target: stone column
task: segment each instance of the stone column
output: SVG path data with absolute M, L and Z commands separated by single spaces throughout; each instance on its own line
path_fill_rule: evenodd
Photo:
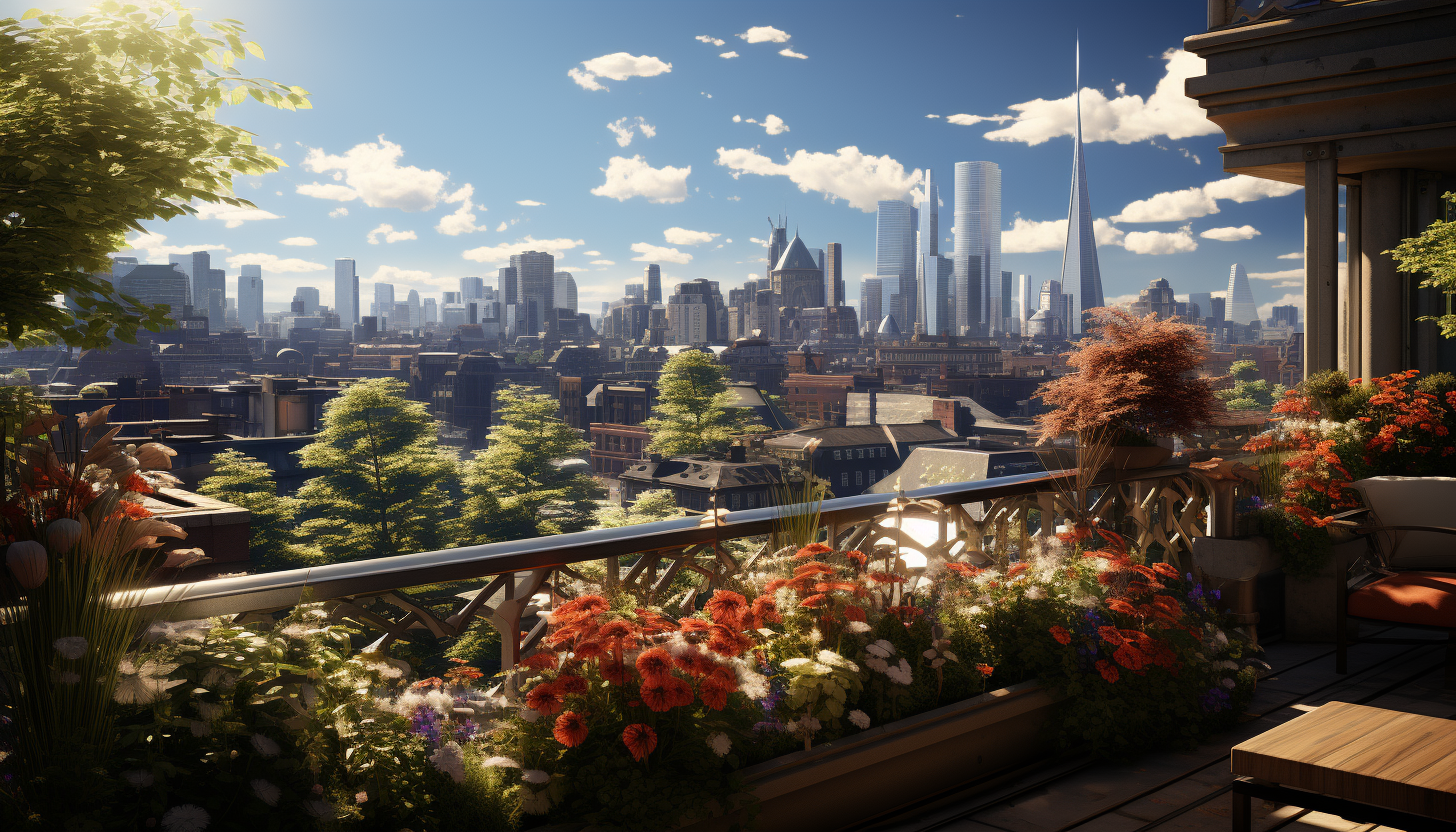
M 1390 374 L 1402 369 L 1406 336 L 1403 324 L 1404 280 L 1392 258 L 1382 252 L 1392 249 L 1402 241 L 1405 222 L 1404 189 L 1405 171 L 1397 169 L 1368 171 L 1362 174 L 1361 201 L 1362 236 L 1361 245 L 1362 292 L 1361 311 L 1361 377 L 1366 379 Z
M 1306 257 L 1305 302 L 1305 343 L 1304 370 L 1306 375 L 1335 368 L 1338 364 L 1339 320 L 1337 299 L 1338 263 L 1338 186 L 1334 153 L 1328 142 L 1307 146 L 1305 150 L 1305 235 Z
M 1357 184 L 1347 184 L 1345 190 L 1346 257 L 1346 274 L 1341 299 L 1344 319 L 1342 328 L 1344 353 L 1341 358 L 1340 366 L 1351 378 L 1360 377 L 1362 370 L 1362 303 L 1363 297 L 1362 272 L 1362 235 L 1361 186 Z

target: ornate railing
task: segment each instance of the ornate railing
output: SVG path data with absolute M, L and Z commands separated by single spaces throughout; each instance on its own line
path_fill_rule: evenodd
M 628 587 L 659 604 L 689 611 L 700 597 L 775 549 L 778 522 L 787 508 L 773 507 L 674 519 L 659 522 L 147 589 L 140 603 L 156 618 L 178 620 L 225 615 L 254 619 L 307 602 L 326 602 L 334 621 L 350 619 L 382 632 L 375 649 L 422 630 L 437 638 L 460 636 L 480 617 L 501 633 L 501 666 L 508 669 L 544 635 L 548 621 L 535 615 L 554 598 L 573 596 L 572 583 L 585 581 L 584 564 L 592 564 L 606 584 Z M 1039 473 L 933 486 L 896 494 L 866 494 L 819 503 L 820 537 L 838 547 L 877 551 L 893 546 L 912 574 L 911 591 L 927 569 L 949 560 L 981 565 L 1014 560 L 1054 532 L 1065 518 L 1085 513 L 1129 534 L 1149 558 L 1160 558 L 1191 572 L 1191 540 L 1211 532 L 1230 495 L 1200 471 L 1179 465 L 1133 471 L 1111 471 L 1098 479 L 1090 512 L 1078 512 L 1067 489 L 1070 472 Z M 444 592 L 411 593 L 408 588 L 455 583 Z M 461 593 L 463 581 L 484 582 Z

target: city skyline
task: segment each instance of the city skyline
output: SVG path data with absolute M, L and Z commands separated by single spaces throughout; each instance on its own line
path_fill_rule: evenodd
M 819 83 L 832 101 L 845 101 L 867 77 L 833 49 L 896 40 L 939 20 L 948 29 L 968 25 L 961 4 L 924 4 L 873 28 L 859 11 L 822 26 L 813 9 L 756 5 L 695 9 L 681 20 L 637 32 L 593 11 L 583 11 L 591 23 L 524 58 L 514 48 L 474 61 L 480 69 L 513 56 L 525 63 L 511 77 L 519 90 L 492 85 L 483 98 L 503 106 L 526 94 L 557 103 L 559 128 L 543 139 L 492 138 L 487 151 L 466 152 L 460 136 L 417 108 L 439 99 L 364 109 L 356 74 L 328 63 L 334 45 L 303 40 L 283 30 L 284 6 L 263 1 L 248 16 L 249 31 L 270 45 L 269 62 L 244 69 L 299 84 L 313 93 L 313 112 L 280 114 L 245 105 L 233 116 L 290 166 L 263 178 L 240 177 L 239 193 L 258 203 L 257 211 L 204 210 L 200 217 L 146 225 L 153 236 L 130 235 L 143 249 L 120 252 L 163 263 L 168 249 L 207 250 L 227 271 L 228 297 L 237 297 L 238 264 L 257 261 L 265 271 L 267 308 L 286 306 L 296 285 L 318 285 L 335 306 L 326 273 L 335 259 L 354 258 L 360 283 L 389 282 L 436 296 L 464 276 L 491 277 L 515 252 L 554 250 L 557 268 L 573 272 L 584 310 L 616 298 L 626 277 L 657 261 L 669 285 L 702 277 L 732 288 L 765 270 L 759 216 L 786 211 L 819 239 L 841 242 L 848 305 L 856 305 L 862 276 L 874 272 L 875 204 L 881 196 L 913 201 L 924 172 L 968 161 L 992 161 L 1003 171 L 1002 270 L 1045 280 L 1062 270 L 1074 97 L 1068 89 L 1076 25 L 1083 32 L 1083 114 L 1089 179 L 1108 301 L 1126 299 L 1159 275 L 1177 274 L 1191 291 L 1223 290 L 1231 261 L 1245 262 L 1262 308 L 1291 299 L 1302 232 L 1267 184 L 1257 187 L 1217 171 L 1217 143 L 1197 107 L 1181 97 L 1182 78 L 1203 72 L 1196 58 L 1175 50 L 1197 13 L 1118 29 L 1068 10 L 1066 31 L 1040 32 L 1034 40 L 1046 58 L 988 83 L 922 90 L 893 101 L 875 99 L 873 126 L 829 107 L 795 121 L 788 95 L 759 93 L 766 78 L 791 88 Z M 1004 28 L 1008 37 L 973 60 L 972 76 L 1033 41 L 1005 10 L 984 10 L 983 25 Z M 459 13 L 523 26 L 541 13 L 529 7 L 492 5 Z M 361 47 L 387 38 L 383 28 L 353 14 L 336 23 Z M 947 221 L 937 231 L 942 252 L 954 236 Z M 553 170 L 554 176 L 522 177 L 516 168 Z M 396 88 L 424 81 L 411 75 L 385 84 Z M 1140 177 L 1115 175 L 1132 164 Z M 987 279 L 987 299 L 1002 285 Z

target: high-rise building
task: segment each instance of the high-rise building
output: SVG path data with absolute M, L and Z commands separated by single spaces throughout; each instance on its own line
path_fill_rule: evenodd
M 1071 322 L 1075 312 L 1073 295 L 1062 292 L 1063 284 L 1057 280 L 1047 280 L 1042 283 L 1039 301 L 1039 308 L 1049 310 L 1053 316 L 1062 322 L 1062 332 L 1068 335 L 1072 334 Z
M 1234 263 L 1231 268 L 1227 292 L 1227 321 L 1246 326 L 1258 320 L 1257 310 L 1247 274 L 1242 264 Z
M 519 292 L 518 316 L 522 322 L 519 334 L 534 335 L 544 330 L 554 308 L 554 256 L 546 252 L 527 251 L 511 256 L 511 267 L 517 271 Z
M 137 258 L 128 256 L 114 256 L 110 258 L 112 262 L 112 268 L 110 274 L 113 285 L 128 272 L 139 264 Z
M 459 280 L 460 294 L 465 303 L 473 299 L 477 300 L 483 298 L 484 294 L 484 280 L 480 277 L 461 277 Z
M 314 316 L 318 314 L 321 306 L 320 293 L 316 287 L 306 286 L 301 286 L 296 289 L 295 295 L 295 299 L 303 301 L 303 309 L 302 314 L 306 316 Z
M 999 314 L 1001 307 L 1000 257 L 1001 253 L 1001 170 L 993 162 L 958 162 L 955 167 L 955 273 L 954 286 L 957 302 L 957 322 L 962 334 L 998 334 L 1004 329 Z M 978 258 L 973 270 L 971 257 Z
M 117 281 L 119 291 L 130 296 L 147 305 L 168 304 L 168 317 L 175 321 L 182 319 L 190 282 L 185 272 L 174 264 L 162 265 L 141 264 L 131 269 Z
M 938 220 L 939 204 L 938 187 L 935 182 L 932 169 L 925 169 L 923 177 L 923 197 L 918 206 L 917 255 L 922 258 L 926 255 L 938 254 Z
M 263 292 L 264 286 L 261 266 L 254 264 L 240 265 L 240 275 L 238 281 L 238 322 L 245 330 L 256 331 L 257 324 L 263 321 Z
M 668 328 L 667 343 L 677 345 L 704 345 L 722 342 L 726 337 L 719 329 L 719 323 L 726 323 L 726 315 L 721 314 L 722 310 L 721 296 L 717 282 L 699 278 L 687 283 L 679 284 L 666 306 Z
M 439 310 L 437 302 L 435 298 L 426 298 L 423 302 L 423 317 L 424 323 L 429 324 L 439 323 Z
M 503 304 L 517 304 L 520 298 L 519 291 L 519 277 L 517 269 L 513 266 L 500 268 L 498 272 L 498 282 L 497 286 L 500 296 L 499 302 Z M 462 296 L 464 292 L 462 287 Z
M 630 299 L 636 302 L 645 302 L 646 297 L 644 284 L 639 279 L 631 279 L 624 285 L 624 298 Z
M 1061 274 L 1062 286 L 1078 286 L 1078 296 L 1082 304 L 1075 319 L 1077 329 L 1069 330 L 1069 334 L 1082 331 L 1085 325 L 1085 310 L 1104 306 L 1104 299 L 1097 254 L 1094 223 L 1091 211 L 1081 133 L 1080 110 L 1080 45 L 1078 41 L 1075 74 L 1076 124 L 1074 137 L 1072 183 L 1069 204 L 1067 234 Z
M 394 324 L 396 315 L 395 308 L 394 287 L 392 283 L 376 282 L 374 286 L 374 299 L 371 309 L 371 314 L 377 318 L 388 319 L 389 324 Z M 385 330 L 386 324 L 381 320 L 380 328 Z
M 916 209 L 908 203 L 900 200 L 880 200 L 877 207 L 876 236 L 876 275 L 898 299 L 889 311 L 901 332 L 910 333 L 914 331 L 918 310 L 916 283 L 917 270 L 915 261 Z
M 846 301 L 845 288 L 843 276 L 843 256 L 841 243 L 832 242 L 827 244 L 824 269 L 825 275 L 826 297 L 826 306 L 844 306 Z
M 360 311 L 359 285 L 356 270 L 356 261 L 351 258 L 340 258 L 335 261 L 334 307 L 340 318 L 342 328 L 351 329 L 353 325 L 359 322 Z
M 883 292 L 884 280 L 879 277 L 864 277 L 861 282 L 860 305 L 860 322 L 862 327 L 868 327 L 867 331 L 872 334 L 876 331 L 883 316 Z
M 578 312 L 578 302 L 577 285 L 571 272 L 564 271 L 556 271 L 554 277 L 554 299 L 557 308 L 569 310 L 573 313 Z
M 799 308 L 817 308 L 825 305 L 824 291 L 825 287 L 824 273 L 817 260 L 796 233 L 771 272 L 771 286 L 783 306 Z
M 423 324 L 423 313 L 420 295 L 417 290 L 410 289 L 405 302 L 408 308 L 408 327 L 412 330 L 420 328 Z
M 1018 303 L 1019 331 L 1023 336 L 1028 330 L 1026 325 L 1031 316 L 1039 308 L 1036 287 L 1030 275 L 1022 274 L 1018 276 L 1018 289 L 1017 293 Z
M 955 334 L 955 318 L 951 292 L 954 267 L 951 259 L 937 254 L 923 254 L 919 265 L 921 309 L 920 317 L 924 324 L 924 333 L 932 335 L 942 335 Z
M 788 246 L 786 217 L 780 216 L 775 224 L 774 218 L 769 218 L 771 230 L 767 245 L 767 258 L 764 278 L 771 280 L 771 274 Z
M 661 272 L 658 264 L 648 264 L 644 269 L 644 281 L 646 292 L 646 302 L 650 304 L 662 303 Z
M 1189 294 L 1188 307 L 1188 313 L 1193 322 L 1200 323 L 1212 314 L 1212 296 L 1210 292 L 1197 292 Z
M 1275 326 L 1285 325 L 1296 328 L 1300 325 L 1300 321 L 1299 308 L 1294 305 L 1280 305 L 1272 307 L 1271 313 L 1273 322 Z
M 210 266 L 210 258 L 206 251 L 169 255 L 169 263 L 187 275 L 188 281 L 185 305 L 199 307 L 205 311 L 206 307 L 206 295 L 199 295 L 200 284 L 207 281 L 206 271 Z

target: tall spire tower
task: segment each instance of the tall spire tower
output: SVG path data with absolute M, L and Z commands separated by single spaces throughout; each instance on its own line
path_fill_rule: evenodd
M 1061 280 L 1064 290 L 1077 287 L 1076 299 L 1079 313 L 1075 323 L 1085 331 L 1085 310 L 1103 306 L 1104 300 L 1086 174 L 1081 131 L 1080 108 L 1080 43 L 1078 39 L 1076 50 L 1075 91 L 1076 119 L 1074 138 L 1073 167 L 1066 242 L 1062 268 Z

